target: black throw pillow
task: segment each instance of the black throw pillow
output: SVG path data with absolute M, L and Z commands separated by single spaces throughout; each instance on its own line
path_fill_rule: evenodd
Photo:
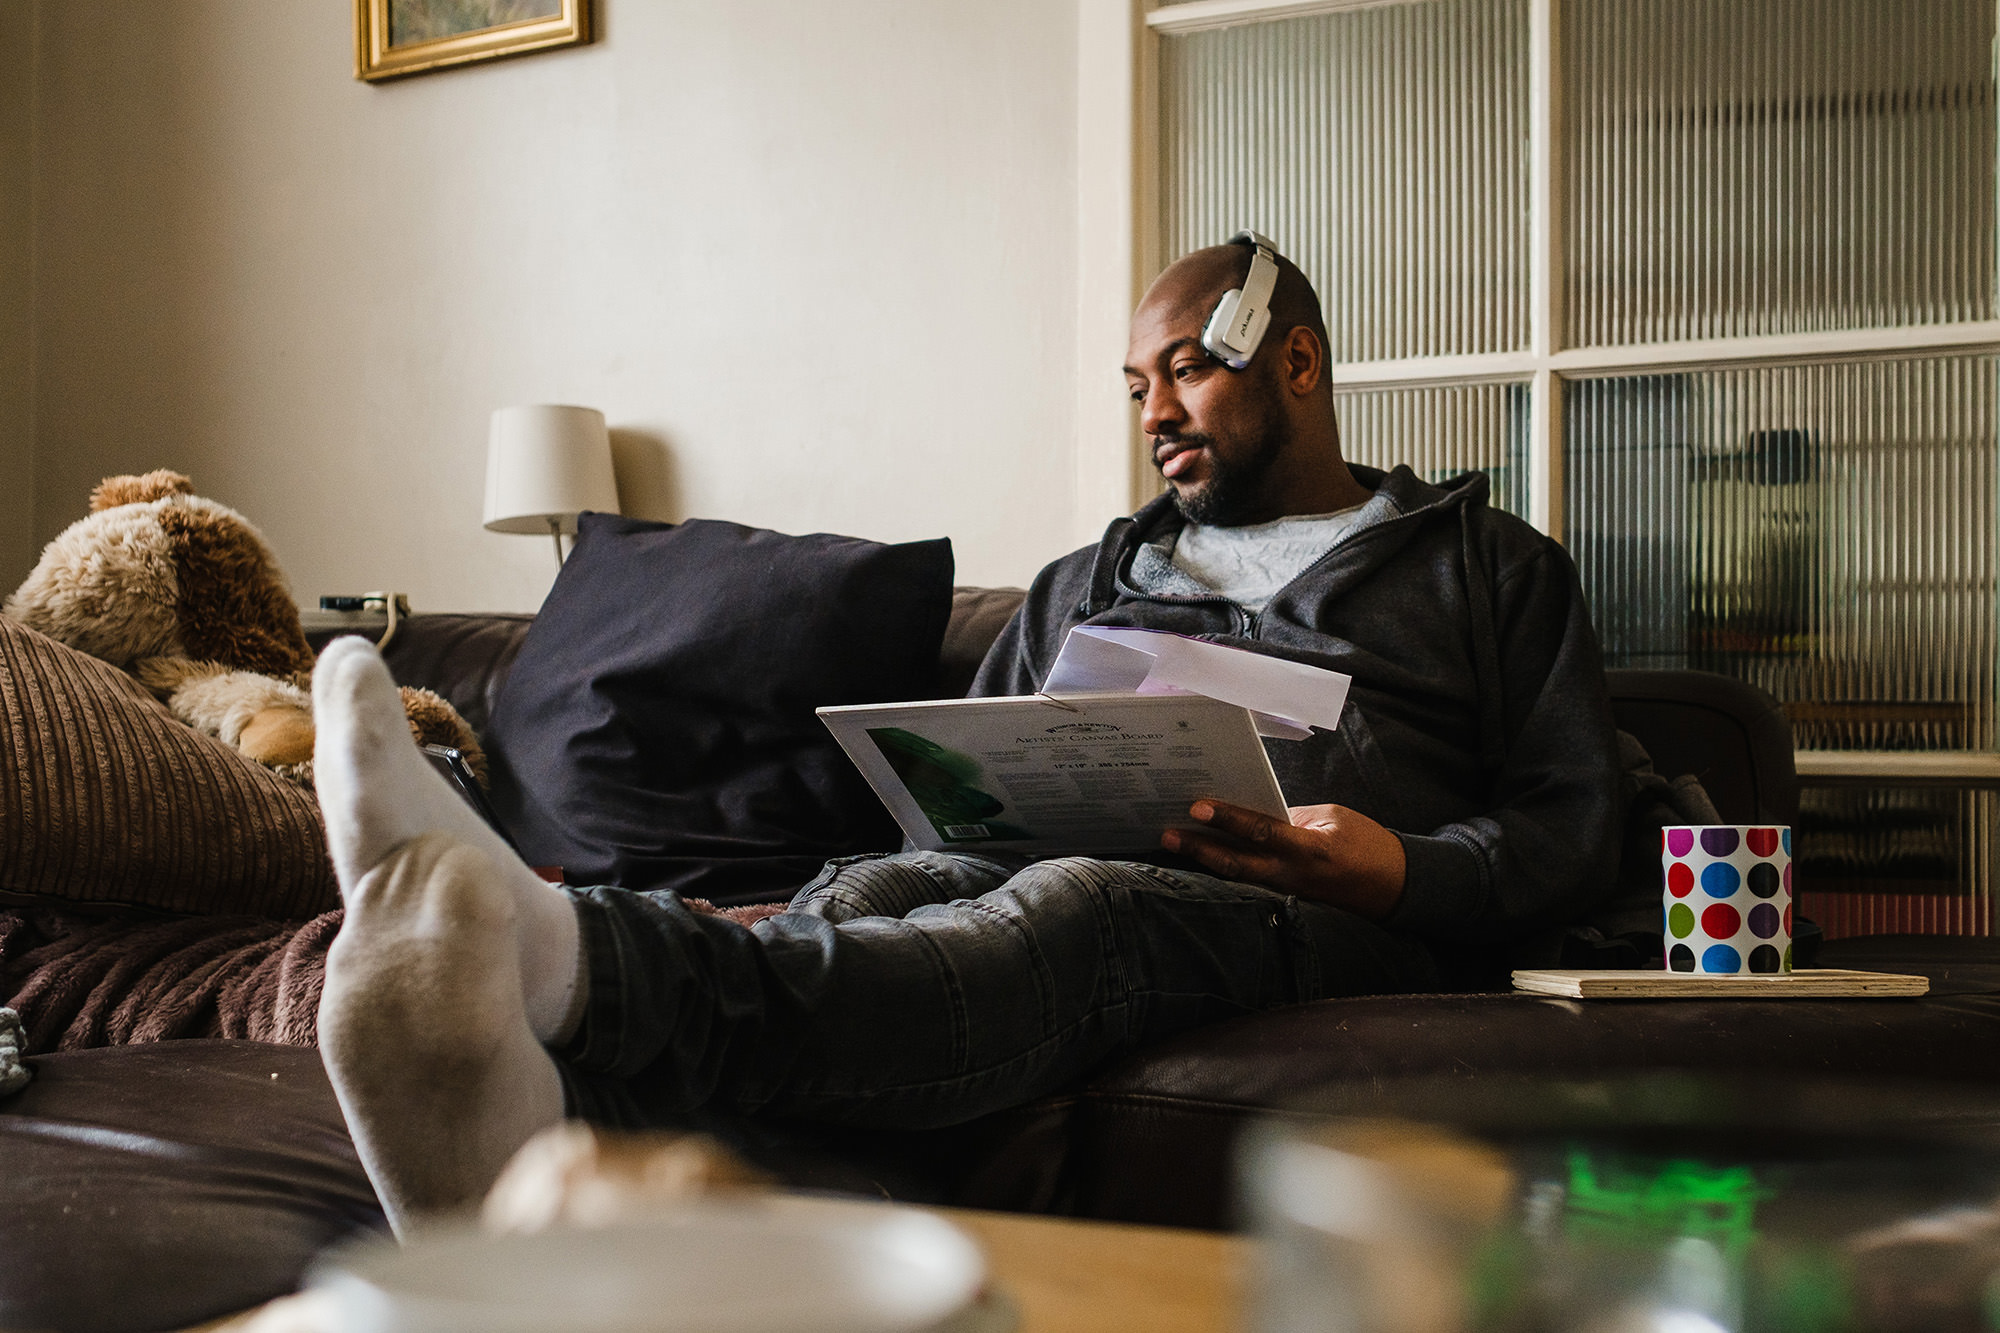
M 791 536 L 708 519 L 672 525 L 587 513 L 572 552 L 527 636 L 494 708 L 486 739 L 496 812 L 530 864 L 560 866 L 571 884 L 674 890 L 723 904 L 780 900 L 805 883 L 827 858 L 899 846 L 896 824 L 814 714 L 816 706 L 927 698 L 935 688 L 940 646 L 950 611 L 953 562 L 948 539 L 889 545 L 834 535 Z

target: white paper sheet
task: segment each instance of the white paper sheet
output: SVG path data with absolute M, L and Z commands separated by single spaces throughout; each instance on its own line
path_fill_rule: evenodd
M 1254 714 L 1260 734 L 1289 739 L 1305 739 L 1313 726 L 1333 731 L 1337 726 L 1351 682 L 1350 676 L 1318 667 L 1163 631 L 1084 625 L 1070 630 L 1042 692 L 1055 697 L 1123 691 L 1145 694 L 1197 694 L 1241 706 Z

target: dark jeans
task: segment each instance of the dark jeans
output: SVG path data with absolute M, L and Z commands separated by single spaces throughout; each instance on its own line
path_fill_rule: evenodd
M 671 1123 L 695 1111 L 769 1114 L 873 1128 L 918 1129 L 954 1124 L 1058 1090 L 1111 1058 L 1174 1033 L 1227 1017 L 1327 996 L 1434 989 L 1436 966 L 1424 946 L 1343 911 L 1204 875 L 1147 864 L 1068 858 L 1019 865 L 964 855 L 912 853 L 833 862 L 779 914 L 748 928 L 688 909 L 676 895 L 601 888 L 573 890 L 590 979 L 582 1027 L 559 1056 L 573 1115 L 621 1127 Z

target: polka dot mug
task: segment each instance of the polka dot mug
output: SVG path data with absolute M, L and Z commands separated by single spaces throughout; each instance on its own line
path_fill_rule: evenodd
M 1662 829 L 1666 962 L 1668 970 L 1701 974 L 1786 973 L 1791 971 L 1792 907 L 1791 828 L 1782 826 L 1670 826 Z

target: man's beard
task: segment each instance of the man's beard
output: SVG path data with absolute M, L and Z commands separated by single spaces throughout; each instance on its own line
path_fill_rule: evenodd
M 1261 493 L 1263 482 L 1289 443 L 1290 428 L 1282 413 L 1274 409 L 1259 426 L 1255 448 L 1245 456 L 1226 463 L 1214 447 L 1214 436 L 1193 431 L 1177 437 L 1180 442 L 1206 448 L 1209 467 L 1208 481 L 1192 491 L 1171 488 L 1174 504 L 1184 519 L 1191 523 L 1215 526 L 1239 526 L 1250 520 L 1265 497 Z

